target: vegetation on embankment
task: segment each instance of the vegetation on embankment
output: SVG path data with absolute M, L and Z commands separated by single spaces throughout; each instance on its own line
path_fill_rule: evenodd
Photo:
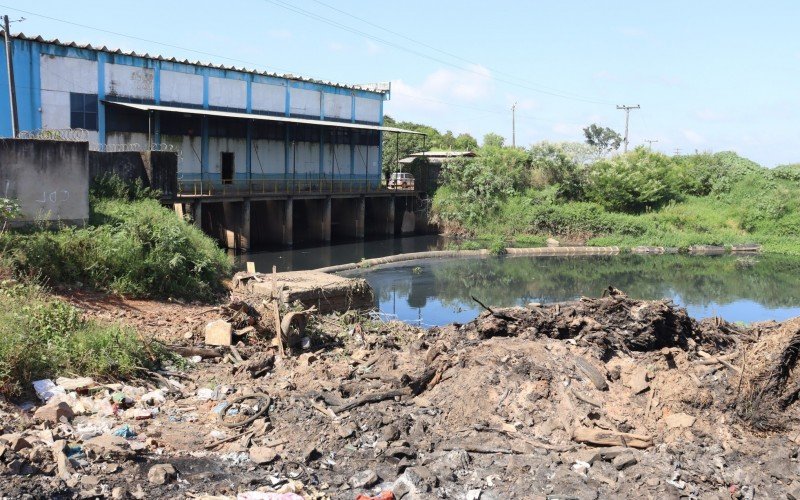
M 74 307 L 50 295 L 40 285 L 23 283 L 12 280 L 0 281 L 0 395 L 16 395 L 30 388 L 29 383 L 37 379 L 78 374 L 106 379 L 117 379 L 129 377 L 139 370 L 152 367 L 167 356 L 166 351 L 157 344 L 144 342 L 131 328 L 114 325 L 104 325 L 83 319 L 81 312 Z
M 91 215 L 89 224 L 84 227 L 62 227 L 54 230 L 41 226 L 16 230 L 8 230 L 0 234 L 0 253 L 18 275 L 35 276 L 54 284 L 81 284 L 92 289 L 137 297 L 199 299 L 207 300 L 223 290 L 222 281 L 230 275 L 232 267 L 230 260 L 211 238 L 169 209 L 161 206 L 155 193 L 138 185 L 126 185 L 117 178 L 106 178 L 92 186 L 90 199 Z
M 798 255 L 800 249 L 800 166 L 793 165 L 769 169 L 729 152 L 671 157 L 639 148 L 625 154 L 607 157 L 588 145 L 576 143 L 539 143 L 530 148 L 482 147 L 477 158 L 459 160 L 447 165 L 443 172 L 443 184 L 434 196 L 433 215 L 445 232 L 488 241 L 491 248 L 510 243 L 532 245 L 550 236 L 595 245 L 629 247 L 640 245 L 686 247 L 696 244 L 728 245 L 742 243 L 761 243 L 765 251 Z

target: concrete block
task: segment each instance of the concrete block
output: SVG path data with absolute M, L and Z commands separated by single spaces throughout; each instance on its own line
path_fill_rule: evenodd
M 207 324 L 205 328 L 205 344 L 210 345 L 219 345 L 224 346 L 231 345 L 232 341 L 232 325 L 226 321 L 222 320 L 216 320 Z

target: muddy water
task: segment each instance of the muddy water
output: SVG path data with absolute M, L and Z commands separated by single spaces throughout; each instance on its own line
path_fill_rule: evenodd
M 486 304 L 507 306 L 538 302 L 543 303 L 576 299 L 582 296 L 599 296 L 607 286 L 612 285 L 639 299 L 671 298 L 677 303 L 687 308 L 691 316 L 698 318 L 718 316 L 733 322 L 750 322 L 774 319 L 781 320 L 800 315 L 800 259 L 765 255 L 750 257 L 719 256 L 715 257 L 672 255 L 646 256 L 622 255 L 606 257 L 528 257 L 423 261 L 347 274 L 366 278 L 375 290 L 376 305 L 385 315 L 428 326 L 471 321 L 481 309 L 470 297 L 475 296 Z

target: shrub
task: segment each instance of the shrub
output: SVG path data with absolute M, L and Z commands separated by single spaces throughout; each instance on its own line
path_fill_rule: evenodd
M 608 159 L 600 160 L 591 167 L 586 188 L 586 199 L 595 202 L 609 210 L 628 212 L 641 212 L 647 209 L 657 208 L 677 196 L 673 189 L 670 159 L 661 153 L 650 152 L 640 147 L 631 152 Z
M 189 299 L 208 299 L 223 289 L 221 281 L 231 272 L 231 263 L 226 255 L 211 238 L 154 200 L 135 201 L 106 200 L 94 202 L 93 225 L 83 228 L 63 228 L 57 231 L 11 232 L 0 236 L 0 242 L 19 272 L 39 274 L 55 283 L 82 283 L 95 289 L 142 297 L 173 297 Z
M 33 380 L 67 374 L 105 378 L 121 378 L 128 377 L 141 368 L 151 368 L 168 355 L 164 349 L 154 344 L 150 345 L 143 342 L 132 329 L 115 325 L 103 325 L 82 319 L 81 312 L 72 306 L 49 296 L 42 288 L 36 285 L 5 281 L 0 284 L 0 395 L 17 395 Z

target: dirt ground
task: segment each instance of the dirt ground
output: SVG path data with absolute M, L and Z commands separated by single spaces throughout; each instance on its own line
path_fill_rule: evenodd
M 425 330 L 394 322 L 384 323 L 359 314 L 313 316 L 283 354 L 275 343 L 274 312 L 254 297 L 237 296 L 218 306 L 122 300 L 88 294 L 67 297 L 93 317 L 132 324 L 143 334 L 179 350 L 188 359 L 145 379 L 55 396 L 72 407 L 75 417 L 41 423 L 23 401 L 3 402 L 0 418 L 0 491 L 8 498 L 317 498 L 352 499 L 359 497 L 485 499 L 532 498 L 800 498 L 798 397 L 800 381 L 795 368 L 800 350 L 800 319 L 741 327 L 718 320 L 695 321 L 668 301 L 635 301 L 612 288 L 604 297 L 565 303 L 486 311 L 470 323 Z M 217 318 L 229 321 L 242 336 L 235 348 L 204 346 L 204 326 Z M 122 392 L 128 401 L 117 403 L 112 394 Z

